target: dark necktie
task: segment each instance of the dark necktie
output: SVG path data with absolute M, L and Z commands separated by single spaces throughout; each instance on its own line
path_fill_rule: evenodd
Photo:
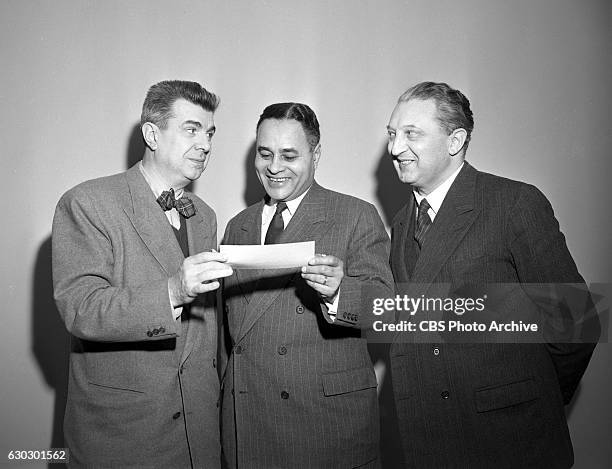
M 417 223 L 414 237 L 418 244 L 419 248 L 421 248 L 427 231 L 432 223 L 428 213 L 430 206 L 426 199 L 422 199 L 421 203 L 419 205 L 418 215 L 417 219 Z
M 284 230 L 284 222 L 282 217 L 282 213 L 287 207 L 286 202 L 279 202 L 276 207 L 275 213 L 268 228 L 265 238 L 264 244 L 276 244 Z
M 189 218 L 195 214 L 196 210 L 192 200 L 187 197 L 182 197 L 176 200 L 174 191 L 171 187 L 168 191 L 163 191 L 157 199 L 157 202 L 165 212 L 174 208 L 185 218 Z

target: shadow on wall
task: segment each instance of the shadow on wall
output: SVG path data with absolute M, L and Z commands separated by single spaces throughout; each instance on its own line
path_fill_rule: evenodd
M 399 180 L 392 161 L 387 152 L 386 144 L 384 144 L 379 154 L 379 163 L 374 174 L 376 185 L 376 197 L 378 201 L 378 205 L 382 211 L 381 216 L 386 226 L 390 226 L 395 215 L 406 202 L 408 197 L 410 196 L 411 186 L 403 183 Z
M 52 429 L 52 436 L 49 448 L 60 448 L 65 447 L 63 436 L 63 419 L 66 401 L 68 378 L 68 361 L 70 342 L 70 338 L 59 315 L 53 296 L 51 253 L 51 239 L 49 235 L 41 245 L 37 254 L 34 272 L 32 295 L 33 299 L 31 328 L 32 350 L 35 358 L 47 385 L 54 390 L 55 394 Z M 48 465 L 56 469 L 62 466 L 55 465 Z
M 264 197 L 265 192 L 257 176 L 254 164 L 256 148 L 256 143 L 254 140 L 249 147 L 244 157 L 245 167 L 245 189 L 243 194 L 243 198 L 246 206 L 249 206 L 260 201 Z

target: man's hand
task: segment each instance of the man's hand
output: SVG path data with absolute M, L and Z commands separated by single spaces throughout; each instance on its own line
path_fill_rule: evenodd
M 176 274 L 169 278 L 168 283 L 170 298 L 173 307 L 177 307 L 182 305 L 191 303 L 199 294 L 217 289 L 221 285 L 217 279 L 230 276 L 233 272 L 232 267 L 223 263 L 227 261 L 227 256 L 220 253 L 214 252 L 202 252 L 185 259 Z
M 306 280 L 307 284 L 317 291 L 322 298 L 329 303 L 333 303 L 338 292 L 344 274 L 343 267 L 343 261 L 334 256 L 322 254 L 316 254 L 314 258 L 310 259 L 307 266 L 302 267 L 302 277 Z

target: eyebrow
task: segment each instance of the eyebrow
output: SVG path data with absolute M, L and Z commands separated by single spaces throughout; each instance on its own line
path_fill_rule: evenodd
M 410 129 L 423 130 L 417 126 L 413 125 L 409 124 L 411 125 L 404 125 L 399 127 L 399 129 L 395 129 L 388 125 L 386 126 L 387 130 L 393 130 L 391 131 L 400 130 Z
M 294 153 L 299 154 L 299 151 L 296 149 L 292 147 L 287 147 L 289 148 L 282 148 L 281 151 L 283 153 Z M 267 151 L 272 152 L 272 150 L 267 147 L 263 146 L 258 146 L 257 149 L 257 151 Z

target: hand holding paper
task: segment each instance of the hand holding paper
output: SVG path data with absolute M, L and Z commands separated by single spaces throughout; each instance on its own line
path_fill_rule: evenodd
M 309 260 L 308 265 L 302 267 L 302 276 L 310 287 L 317 291 L 324 300 L 329 302 L 333 302 L 338 291 L 344 274 L 343 267 L 343 261 L 335 256 L 322 254 L 317 254 L 315 257 Z

